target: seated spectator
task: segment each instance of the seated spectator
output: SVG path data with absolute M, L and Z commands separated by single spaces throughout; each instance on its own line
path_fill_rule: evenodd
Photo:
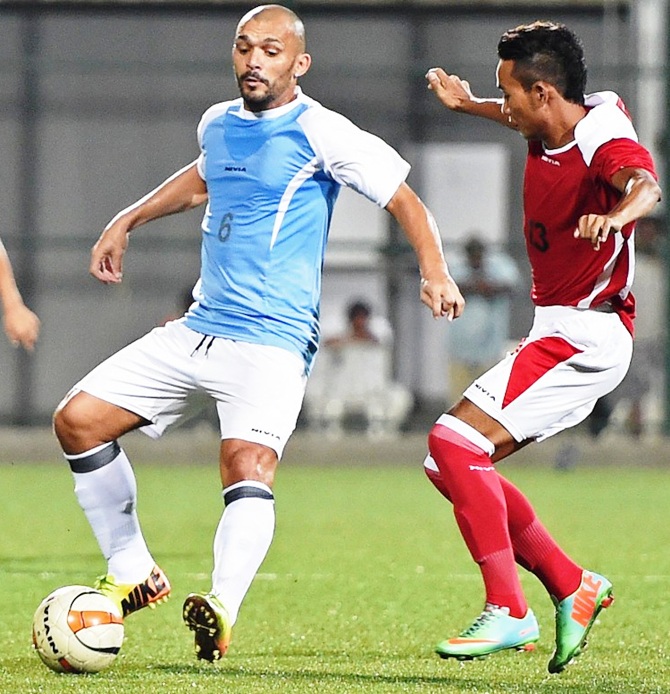
M 597 402 L 593 412 L 587 420 L 590 434 L 596 438 L 614 420 L 622 419 L 613 430 L 636 438 L 655 433 L 659 428 L 665 387 L 664 348 L 666 329 L 666 287 L 667 281 L 661 250 L 664 232 L 660 219 L 648 217 L 638 220 L 635 231 L 636 252 L 633 291 L 636 301 L 635 340 L 631 365 L 622 383 L 612 392 Z
M 347 307 L 347 330 L 341 335 L 326 339 L 317 358 L 305 397 L 305 409 L 311 426 L 335 437 L 342 434 L 344 422 L 348 416 L 359 417 L 366 432 L 370 437 L 390 435 L 397 433 L 412 406 L 412 396 L 408 389 L 393 380 L 391 344 L 371 328 L 371 308 L 366 302 L 356 301 Z
M 470 383 L 500 360 L 509 346 L 511 301 L 519 281 L 520 273 L 513 258 L 503 251 L 488 247 L 476 233 L 466 240 L 463 249 L 466 255 L 460 263 L 457 259 L 449 264 L 452 274 L 466 300 L 466 310 L 458 320 L 450 324 L 446 332 L 449 373 L 449 402 L 456 402 Z
M 374 334 L 371 328 L 371 307 L 366 303 L 359 300 L 350 304 L 347 309 L 347 316 L 348 330 L 344 334 L 326 339 L 325 344 L 326 347 L 340 347 L 347 344 L 365 342 L 379 343 L 380 339 Z

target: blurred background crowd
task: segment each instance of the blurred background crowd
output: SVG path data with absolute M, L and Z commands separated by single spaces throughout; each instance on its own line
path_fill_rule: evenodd
M 668 0 L 542 2 L 406 1 L 331 2 L 286 2 L 305 19 L 314 65 L 301 84 L 306 93 L 387 140 L 413 165 L 410 181 L 436 215 L 450 267 L 469 303 L 465 316 L 454 324 L 433 320 L 418 302 L 418 278 L 413 255 L 387 213 L 345 190 L 337 204 L 325 266 L 322 304 L 323 352 L 318 358 L 300 424 L 336 435 L 353 428 L 377 437 L 425 427 L 459 394 L 463 384 L 500 358 L 528 329 L 532 314 L 529 273 L 523 247 L 520 195 L 525 147 L 523 138 L 487 123 L 459 118 L 441 108 L 425 87 L 424 72 L 437 65 L 468 78 L 475 93 L 495 97 L 495 47 L 500 33 L 517 24 L 545 18 L 565 22 L 583 39 L 589 71 L 589 91 L 612 89 L 621 95 L 634 117 L 641 140 L 654 153 L 663 182 L 667 166 Z M 0 2 L 0 124 L 2 236 L 24 299 L 43 321 L 40 339 L 32 354 L 0 341 L 0 425 L 45 426 L 56 403 L 72 384 L 106 356 L 182 310 L 199 270 L 199 211 L 154 223 L 132 239 L 122 286 L 104 287 L 88 276 L 88 252 L 112 214 L 198 155 L 195 126 L 202 112 L 213 103 L 238 96 L 230 60 L 230 40 L 238 17 L 250 4 L 210 0 L 98 2 Z M 630 373 L 620 388 L 599 406 L 588 423 L 589 436 L 600 437 L 613 425 L 635 437 L 658 436 L 668 432 L 666 333 L 669 260 L 664 206 L 661 215 L 642 224 L 638 234 L 638 345 Z

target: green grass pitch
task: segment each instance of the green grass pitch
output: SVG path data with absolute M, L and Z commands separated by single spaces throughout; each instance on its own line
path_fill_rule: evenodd
M 478 572 L 467 554 L 448 506 L 422 475 L 421 451 L 405 465 L 307 467 L 288 451 L 276 483 L 277 527 L 275 541 L 243 606 L 228 656 L 215 665 L 198 662 L 193 655 L 191 633 L 181 624 L 180 607 L 187 592 L 209 588 L 212 537 L 221 509 L 216 463 L 191 466 L 145 464 L 136 459 L 140 515 L 151 550 L 172 581 L 173 597 L 167 604 L 135 614 L 126 620 L 125 645 L 111 669 L 89 676 L 58 675 L 45 668 L 30 647 L 31 616 L 42 597 L 60 585 L 91 582 L 106 568 L 72 492 L 72 481 L 64 463 L 0 463 L 0 690 L 4 693 L 98 692 L 108 694 L 214 692 L 285 693 L 426 692 L 639 694 L 670 691 L 670 605 L 670 512 L 668 501 L 670 470 L 590 467 L 560 473 L 547 466 L 506 465 L 502 470 L 528 494 L 547 526 L 578 561 L 609 576 L 614 583 L 616 600 L 592 631 L 588 651 L 561 675 L 548 675 L 545 668 L 553 647 L 553 609 L 537 579 L 524 573 L 522 579 L 542 629 L 538 648 L 532 653 L 507 652 L 469 663 L 441 660 L 432 652 L 435 643 L 463 629 L 481 611 L 483 594 Z

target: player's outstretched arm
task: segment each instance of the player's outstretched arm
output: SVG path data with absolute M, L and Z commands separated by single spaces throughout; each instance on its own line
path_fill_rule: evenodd
M 508 127 L 513 127 L 508 117 L 502 113 L 503 100 L 499 98 L 479 98 L 474 96 L 467 81 L 463 80 L 457 76 L 446 73 L 442 68 L 431 68 L 426 74 L 426 79 L 428 83 L 428 89 L 432 91 L 443 105 L 453 111 L 483 117 L 497 122 Z
M 627 224 L 649 214 L 661 199 L 661 188 L 652 174 L 644 169 L 629 167 L 618 170 L 612 179 L 612 184 L 623 193 L 619 201 L 608 214 L 590 214 L 582 216 L 574 233 L 575 238 L 582 238 L 590 240 L 595 250 L 599 250 L 601 244 L 605 242 L 610 234 L 619 231 Z
M 128 245 L 129 234 L 133 229 L 153 220 L 197 207 L 207 201 L 207 189 L 205 183 L 198 173 L 195 161 L 175 173 L 154 190 L 127 208 L 118 213 L 105 228 L 92 250 L 89 271 L 94 277 L 107 284 L 114 284 L 122 281 L 123 269 L 123 257 Z
M 435 319 L 444 316 L 449 320 L 459 317 L 463 312 L 464 300 L 456 284 L 449 274 L 438 229 L 433 216 L 413 190 L 403 182 L 386 207 L 400 225 L 416 253 L 420 269 L 421 283 L 421 299 L 431 310 Z
M 32 351 L 39 335 L 40 323 L 38 317 L 30 309 L 26 307 L 16 284 L 10 260 L 5 248 L 0 240 L 0 300 L 3 312 L 3 326 L 6 334 L 11 344 L 16 347 L 20 345 L 26 349 Z

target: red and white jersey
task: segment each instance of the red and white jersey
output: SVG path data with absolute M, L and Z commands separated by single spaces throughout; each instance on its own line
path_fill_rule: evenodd
M 588 213 L 605 214 L 613 208 L 622 195 L 611 183 L 612 176 L 622 168 L 631 167 L 643 168 L 656 176 L 652 156 L 640 144 L 624 104 L 615 92 L 600 92 L 586 96 L 587 115 L 575 126 L 575 139 L 563 148 L 547 150 L 540 141 L 530 141 L 524 181 L 524 231 L 532 275 L 531 299 L 538 306 L 571 306 L 583 308 L 596 307 L 609 300 L 632 334 L 636 303 L 630 291 L 634 273 L 633 223 L 625 226 L 620 233 L 612 233 L 596 252 L 588 240 L 573 237 L 579 218 Z

